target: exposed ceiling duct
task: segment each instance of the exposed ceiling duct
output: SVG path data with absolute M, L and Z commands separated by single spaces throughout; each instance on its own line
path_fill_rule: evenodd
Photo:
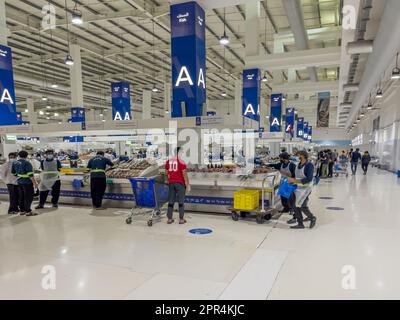
M 349 128 L 352 124 L 354 119 L 362 106 L 369 96 L 374 87 L 380 80 L 382 75 L 392 62 L 396 54 L 400 48 L 400 38 L 398 32 L 400 29 L 400 21 L 398 13 L 400 12 L 400 0 L 387 0 L 384 11 L 374 44 L 374 49 L 372 53 L 368 58 L 367 64 L 360 83 L 360 89 L 357 93 L 352 104 L 353 106 L 349 117 L 345 127 Z
M 309 49 L 308 39 L 308 35 L 305 28 L 303 13 L 300 1 L 296 0 L 283 0 L 283 6 L 289 22 L 292 31 L 294 36 L 296 47 L 300 50 L 305 50 Z M 317 72 L 315 67 L 307 67 L 310 76 L 310 80 L 314 82 L 318 80 Z
M 373 49 L 373 41 L 371 40 L 361 40 L 359 41 L 347 43 L 347 53 L 351 55 L 352 54 L 372 53 Z

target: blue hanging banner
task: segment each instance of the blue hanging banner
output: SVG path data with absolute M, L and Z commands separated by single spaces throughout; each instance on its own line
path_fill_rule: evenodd
M 293 108 L 286 108 L 286 113 L 285 122 L 286 120 L 285 127 L 285 132 L 291 136 L 292 137 L 294 136 L 294 132 L 295 116 L 295 109 Z
M 111 83 L 112 101 L 112 117 L 114 121 L 132 120 L 131 113 L 130 89 L 130 83 L 124 82 Z
M 74 107 L 76 108 L 71 108 L 71 121 L 72 123 L 81 122 L 85 122 L 85 109 L 81 107 Z
M 212 111 L 208 111 L 210 112 L 207 112 L 207 116 L 216 116 L 216 112 Z
M 67 137 L 63 137 L 63 141 L 66 142 L 75 143 L 79 143 L 84 142 L 84 137 L 82 136 L 65 136 Z
M 23 124 L 23 120 L 22 113 L 20 112 L 16 112 L 16 116 L 17 122 L 16 124 L 18 125 L 22 125 Z
M 206 101 L 206 57 L 205 34 L 205 12 L 203 8 L 194 1 L 171 5 L 170 9 L 171 31 L 172 82 L 173 86 L 172 117 L 188 117 L 203 116 L 203 105 Z
M 282 110 L 282 94 L 272 94 L 271 97 L 271 101 L 270 122 L 270 132 L 281 132 L 282 126 L 281 128 Z
M 7 125 L 18 125 L 15 100 L 14 80 L 13 75 L 12 56 L 12 52 L 11 48 L 6 46 L 0 45 L 0 126 Z
M 296 134 L 297 138 L 303 138 L 304 128 L 304 118 L 302 117 L 300 118 L 298 118 L 297 123 L 297 131 L 296 129 L 297 133 Z
M 304 122 L 303 131 L 303 140 L 308 141 L 308 122 Z
M 249 69 L 243 71 L 243 94 L 242 92 L 243 105 L 242 106 L 243 116 L 258 121 L 260 120 L 260 114 L 259 110 L 260 100 L 260 93 L 261 89 L 260 84 L 260 73 L 261 75 L 260 69 Z
M 313 128 L 312 126 L 308 126 L 308 130 L 307 139 L 309 142 L 312 142 Z

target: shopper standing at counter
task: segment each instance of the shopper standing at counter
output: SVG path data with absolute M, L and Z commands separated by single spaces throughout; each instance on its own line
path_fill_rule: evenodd
M 297 184 L 298 188 L 294 192 L 289 200 L 291 206 L 294 210 L 295 218 L 288 221 L 289 224 L 293 224 L 297 222 L 297 226 L 292 226 L 291 229 L 304 229 L 303 218 L 303 212 L 307 217 L 306 221 L 310 221 L 310 230 L 314 227 L 316 223 L 316 218 L 311 212 L 308 206 L 309 199 L 312 189 L 313 178 L 314 172 L 314 166 L 308 159 L 308 153 L 305 151 L 299 151 L 298 154 L 300 158 L 300 162 L 296 168 L 295 173 L 295 178 L 288 178 L 289 183 L 293 184 Z
M 109 159 L 105 157 L 103 151 L 98 151 L 96 156 L 89 161 L 87 167 L 90 171 L 90 183 L 92 203 L 95 210 L 104 210 L 102 203 L 106 188 L 106 175 L 105 171 L 108 166 L 113 167 L 113 163 Z
M 8 214 L 12 215 L 13 214 L 18 214 L 20 210 L 19 207 L 19 197 L 18 182 L 18 178 L 12 172 L 12 168 L 13 164 L 17 161 L 17 153 L 9 153 L 9 161 L 2 165 L 0 175 L 1 178 L 7 186 L 9 194 L 9 198 L 10 206 L 9 204 Z
M 39 185 L 39 205 L 34 209 L 43 209 L 47 199 L 50 190 L 51 190 L 52 200 L 52 204 L 53 208 L 58 208 L 58 204 L 60 193 L 61 185 L 59 172 L 62 168 L 60 160 L 54 158 L 54 150 L 47 150 L 45 154 L 45 159 L 41 163 L 41 179 Z
M 173 210 L 175 202 L 178 201 L 179 207 L 179 217 L 180 219 L 179 224 L 184 224 L 187 222 L 184 218 L 184 205 L 185 197 L 186 193 L 190 192 L 190 186 L 188 176 L 186 170 L 187 167 L 185 162 L 180 158 L 180 153 L 181 149 L 179 146 L 176 150 L 176 156 L 171 158 L 172 159 L 167 160 L 165 170 L 168 176 L 169 190 L 169 198 L 167 215 L 168 219 L 167 223 L 170 224 L 174 223 L 173 216 Z
M 38 215 L 32 212 L 31 207 L 33 200 L 34 194 L 34 190 L 37 186 L 37 183 L 35 179 L 32 164 L 27 160 L 28 154 L 26 151 L 23 150 L 18 153 L 19 160 L 14 162 L 12 166 L 12 173 L 18 177 L 19 205 L 21 211 L 21 215 L 31 216 Z

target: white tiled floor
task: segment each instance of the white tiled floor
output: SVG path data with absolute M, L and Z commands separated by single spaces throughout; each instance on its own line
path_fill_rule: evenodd
M 400 298 L 400 249 L 400 182 L 395 175 L 381 171 L 372 170 L 369 175 L 334 179 L 333 183 L 322 181 L 312 194 L 311 207 L 318 218 L 317 228 L 297 231 L 289 230 L 285 222 L 288 217 L 259 226 L 253 221 L 234 222 L 227 216 L 188 214 L 188 225 L 166 225 L 163 221 L 148 229 L 143 219 L 127 226 L 123 214 L 116 209 L 93 213 L 89 208 L 61 206 L 57 211 L 48 210 L 38 217 L 9 217 L 5 214 L 7 203 L 0 204 L 0 299 L 22 298 L 27 299 L 198 299 L 239 298 L 282 299 Z M 56 273 L 56 290 L 44 290 L 42 267 L 54 265 Z M 355 290 L 344 290 L 342 284 L 347 275 L 341 273 L 344 266 L 355 267 Z M 197 236 L 189 234 L 187 230 L 198 227 L 214 229 L 211 235 Z M 344 211 L 328 211 L 327 206 L 343 207 Z M 333 200 L 319 200 L 320 196 L 332 196 Z

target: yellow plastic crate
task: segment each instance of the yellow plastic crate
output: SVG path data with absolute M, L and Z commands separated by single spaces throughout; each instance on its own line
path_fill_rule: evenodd
M 250 211 L 258 208 L 259 207 L 260 195 L 260 191 L 258 190 L 239 190 L 241 191 L 234 192 L 234 209 Z

